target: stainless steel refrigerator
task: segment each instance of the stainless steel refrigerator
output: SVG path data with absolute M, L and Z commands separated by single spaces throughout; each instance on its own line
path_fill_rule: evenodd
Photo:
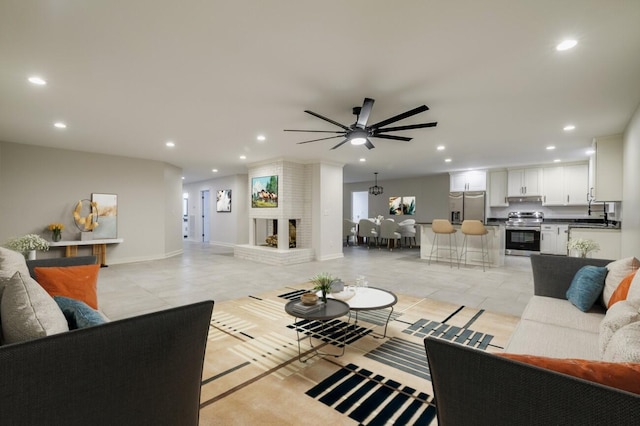
M 485 199 L 486 193 L 483 191 L 467 191 L 465 192 L 451 192 L 449 196 L 449 205 L 450 215 L 449 219 L 452 224 L 461 224 L 463 220 L 479 220 L 483 223 L 485 223 Z

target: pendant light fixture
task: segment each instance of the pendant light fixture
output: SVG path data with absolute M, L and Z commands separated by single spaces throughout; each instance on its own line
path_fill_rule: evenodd
M 376 196 L 382 194 L 383 194 L 383 187 L 377 185 L 377 178 L 378 172 L 376 172 L 374 173 L 375 177 L 375 182 L 374 186 L 369 187 L 369 193 L 372 195 Z

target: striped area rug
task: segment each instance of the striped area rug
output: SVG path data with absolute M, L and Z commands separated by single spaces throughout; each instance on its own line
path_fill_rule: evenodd
M 397 294 L 398 300 L 391 315 L 389 310 L 359 312 L 357 325 L 346 316 L 323 323 L 297 319 L 285 314 L 284 305 L 310 288 L 309 283 L 298 286 L 216 304 L 211 322 L 203 375 L 200 424 L 210 424 L 349 425 L 437 424 L 436 412 L 423 340 L 429 335 L 488 351 L 502 351 L 519 318 L 467 307 Z M 390 318 L 386 338 L 381 338 L 387 318 Z M 307 361 L 299 361 L 300 352 Z M 315 356 L 316 350 L 324 354 Z

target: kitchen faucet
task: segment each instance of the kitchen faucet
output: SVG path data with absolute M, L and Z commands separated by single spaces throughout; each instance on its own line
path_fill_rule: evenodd
M 606 202 L 603 202 L 603 209 L 604 225 L 607 226 L 608 226 L 608 218 L 607 207 Z M 591 206 L 593 199 L 590 198 L 588 202 L 588 215 L 590 216 L 592 211 L 591 208 Z

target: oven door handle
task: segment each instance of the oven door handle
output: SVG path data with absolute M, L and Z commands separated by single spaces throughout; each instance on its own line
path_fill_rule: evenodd
M 518 227 L 507 227 L 504 229 L 511 231 L 541 231 L 541 228 L 539 227 L 531 227 L 522 226 Z

